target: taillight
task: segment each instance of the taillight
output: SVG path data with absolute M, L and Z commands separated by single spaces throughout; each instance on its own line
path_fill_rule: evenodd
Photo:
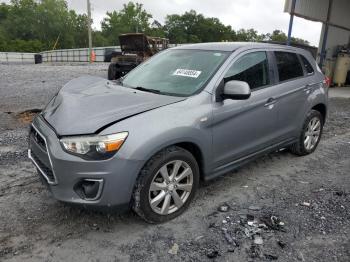
M 331 81 L 330 77 L 326 76 L 325 77 L 325 78 L 323 82 L 325 84 L 326 84 L 327 87 L 330 87 L 331 83 Z

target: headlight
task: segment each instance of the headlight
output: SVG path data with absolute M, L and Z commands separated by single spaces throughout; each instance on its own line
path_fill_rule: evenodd
M 87 136 L 65 137 L 60 140 L 61 143 L 66 151 L 73 154 L 79 155 L 84 158 L 97 159 L 106 159 L 110 157 L 119 150 L 126 139 L 128 135 L 128 131 L 115 134 L 107 135 Z

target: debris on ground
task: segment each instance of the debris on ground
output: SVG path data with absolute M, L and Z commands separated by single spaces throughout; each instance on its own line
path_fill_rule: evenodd
M 273 260 L 277 260 L 278 258 L 278 256 L 270 254 L 264 254 L 264 256 L 266 259 Z
M 298 251 L 297 254 L 297 259 L 301 261 L 305 261 L 305 260 L 304 256 L 302 252 Z
M 224 203 L 224 204 L 218 207 L 218 211 L 223 212 L 228 212 L 230 208 L 230 206 L 226 203 Z
M 262 245 L 263 244 L 263 240 L 261 236 L 257 235 L 255 235 L 254 238 L 254 244 L 258 245 Z
M 286 247 L 286 245 L 287 245 L 284 241 L 281 240 L 277 241 L 277 243 L 282 249 Z
M 339 196 L 346 196 L 346 192 L 342 191 L 336 191 L 335 190 L 334 195 Z
M 308 202 L 304 202 L 302 203 L 301 204 L 301 205 L 306 207 L 310 207 L 312 205 Z
M 98 224 L 94 223 L 95 224 L 91 224 L 93 225 L 91 226 L 93 230 L 97 230 L 95 231 L 99 230 L 99 228 Z
M 227 251 L 227 252 L 234 253 L 235 251 L 234 247 L 229 247 Z
M 211 259 L 218 257 L 220 255 L 218 250 L 212 250 L 214 249 L 210 250 L 207 252 L 207 257 Z
M 232 244 L 233 243 L 233 239 L 230 234 L 229 234 L 225 228 L 224 227 L 223 232 L 224 236 L 226 240 L 229 244 Z
M 260 258 L 261 256 L 261 250 L 259 246 L 257 245 L 253 245 L 255 244 L 251 245 L 249 249 L 247 251 L 248 255 L 252 258 Z
M 174 243 L 170 250 L 167 252 L 172 255 L 177 255 L 179 248 L 178 244 L 176 243 Z
M 246 220 L 249 221 L 254 221 L 255 217 L 254 219 L 254 215 L 248 214 L 246 216 Z
M 246 247 L 247 255 L 251 258 L 264 258 L 268 260 L 274 260 L 278 259 L 278 255 L 271 252 L 271 250 L 265 250 L 269 252 L 264 252 L 264 247 L 265 243 L 264 238 L 264 234 L 268 234 L 267 238 L 271 238 L 271 234 L 275 234 L 277 232 L 286 232 L 285 223 L 276 214 L 272 214 L 263 210 L 258 206 L 252 206 L 247 209 L 255 212 L 256 213 L 260 211 L 262 214 L 254 214 L 246 213 L 248 214 L 239 213 L 241 214 L 228 213 L 215 216 L 209 216 L 210 219 L 216 218 L 217 220 L 221 219 L 221 229 L 218 223 L 211 221 L 209 227 L 212 232 L 217 233 L 220 229 L 227 246 L 227 252 L 235 252 L 235 248 L 242 246 Z M 277 244 L 282 249 L 288 245 L 283 241 L 278 239 Z M 211 256 L 215 256 L 216 253 L 207 253 Z
M 285 223 L 280 220 L 281 219 L 276 216 L 272 215 L 267 215 L 269 216 L 262 216 L 260 219 L 260 221 L 266 225 L 269 229 L 281 231 L 286 231 L 284 227 L 285 225 Z
M 202 235 L 198 236 L 195 238 L 195 241 L 198 241 L 202 239 L 203 238 L 205 237 Z
M 248 209 L 253 211 L 257 211 L 261 210 L 261 207 L 252 205 L 253 206 L 249 206 Z

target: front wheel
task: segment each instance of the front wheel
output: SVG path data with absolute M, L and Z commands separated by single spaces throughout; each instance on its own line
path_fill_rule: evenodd
M 176 146 L 173 146 L 161 151 L 152 157 L 141 171 L 140 175 L 136 184 L 133 196 L 133 208 L 135 212 L 148 222 L 153 223 L 165 222 L 176 217 L 185 211 L 193 198 L 198 187 L 199 181 L 199 170 L 197 162 L 191 153 L 184 149 Z
M 320 112 L 315 110 L 311 110 L 307 116 L 304 123 L 302 130 L 299 137 L 298 141 L 290 147 L 290 151 L 295 154 L 301 156 L 309 154 L 315 151 L 317 146 L 320 141 L 323 129 L 323 118 Z
M 118 79 L 123 75 L 118 71 L 117 70 L 117 65 L 115 63 L 111 63 L 108 68 L 108 80 L 114 80 Z

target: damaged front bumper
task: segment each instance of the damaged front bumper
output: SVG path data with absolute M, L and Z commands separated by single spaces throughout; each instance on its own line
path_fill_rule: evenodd
M 132 196 L 133 188 L 139 172 L 143 165 L 143 161 L 118 158 L 118 153 L 111 158 L 106 160 L 95 161 L 85 160 L 79 157 L 69 154 L 62 149 L 58 137 L 54 131 L 40 115 L 34 119 L 29 136 L 29 144 L 28 155 L 38 170 L 40 175 L 46 182 L 54 198 L 60 201 L 87 206 L 102 208 L 107 207 L 124 207 L 129 205 Z

